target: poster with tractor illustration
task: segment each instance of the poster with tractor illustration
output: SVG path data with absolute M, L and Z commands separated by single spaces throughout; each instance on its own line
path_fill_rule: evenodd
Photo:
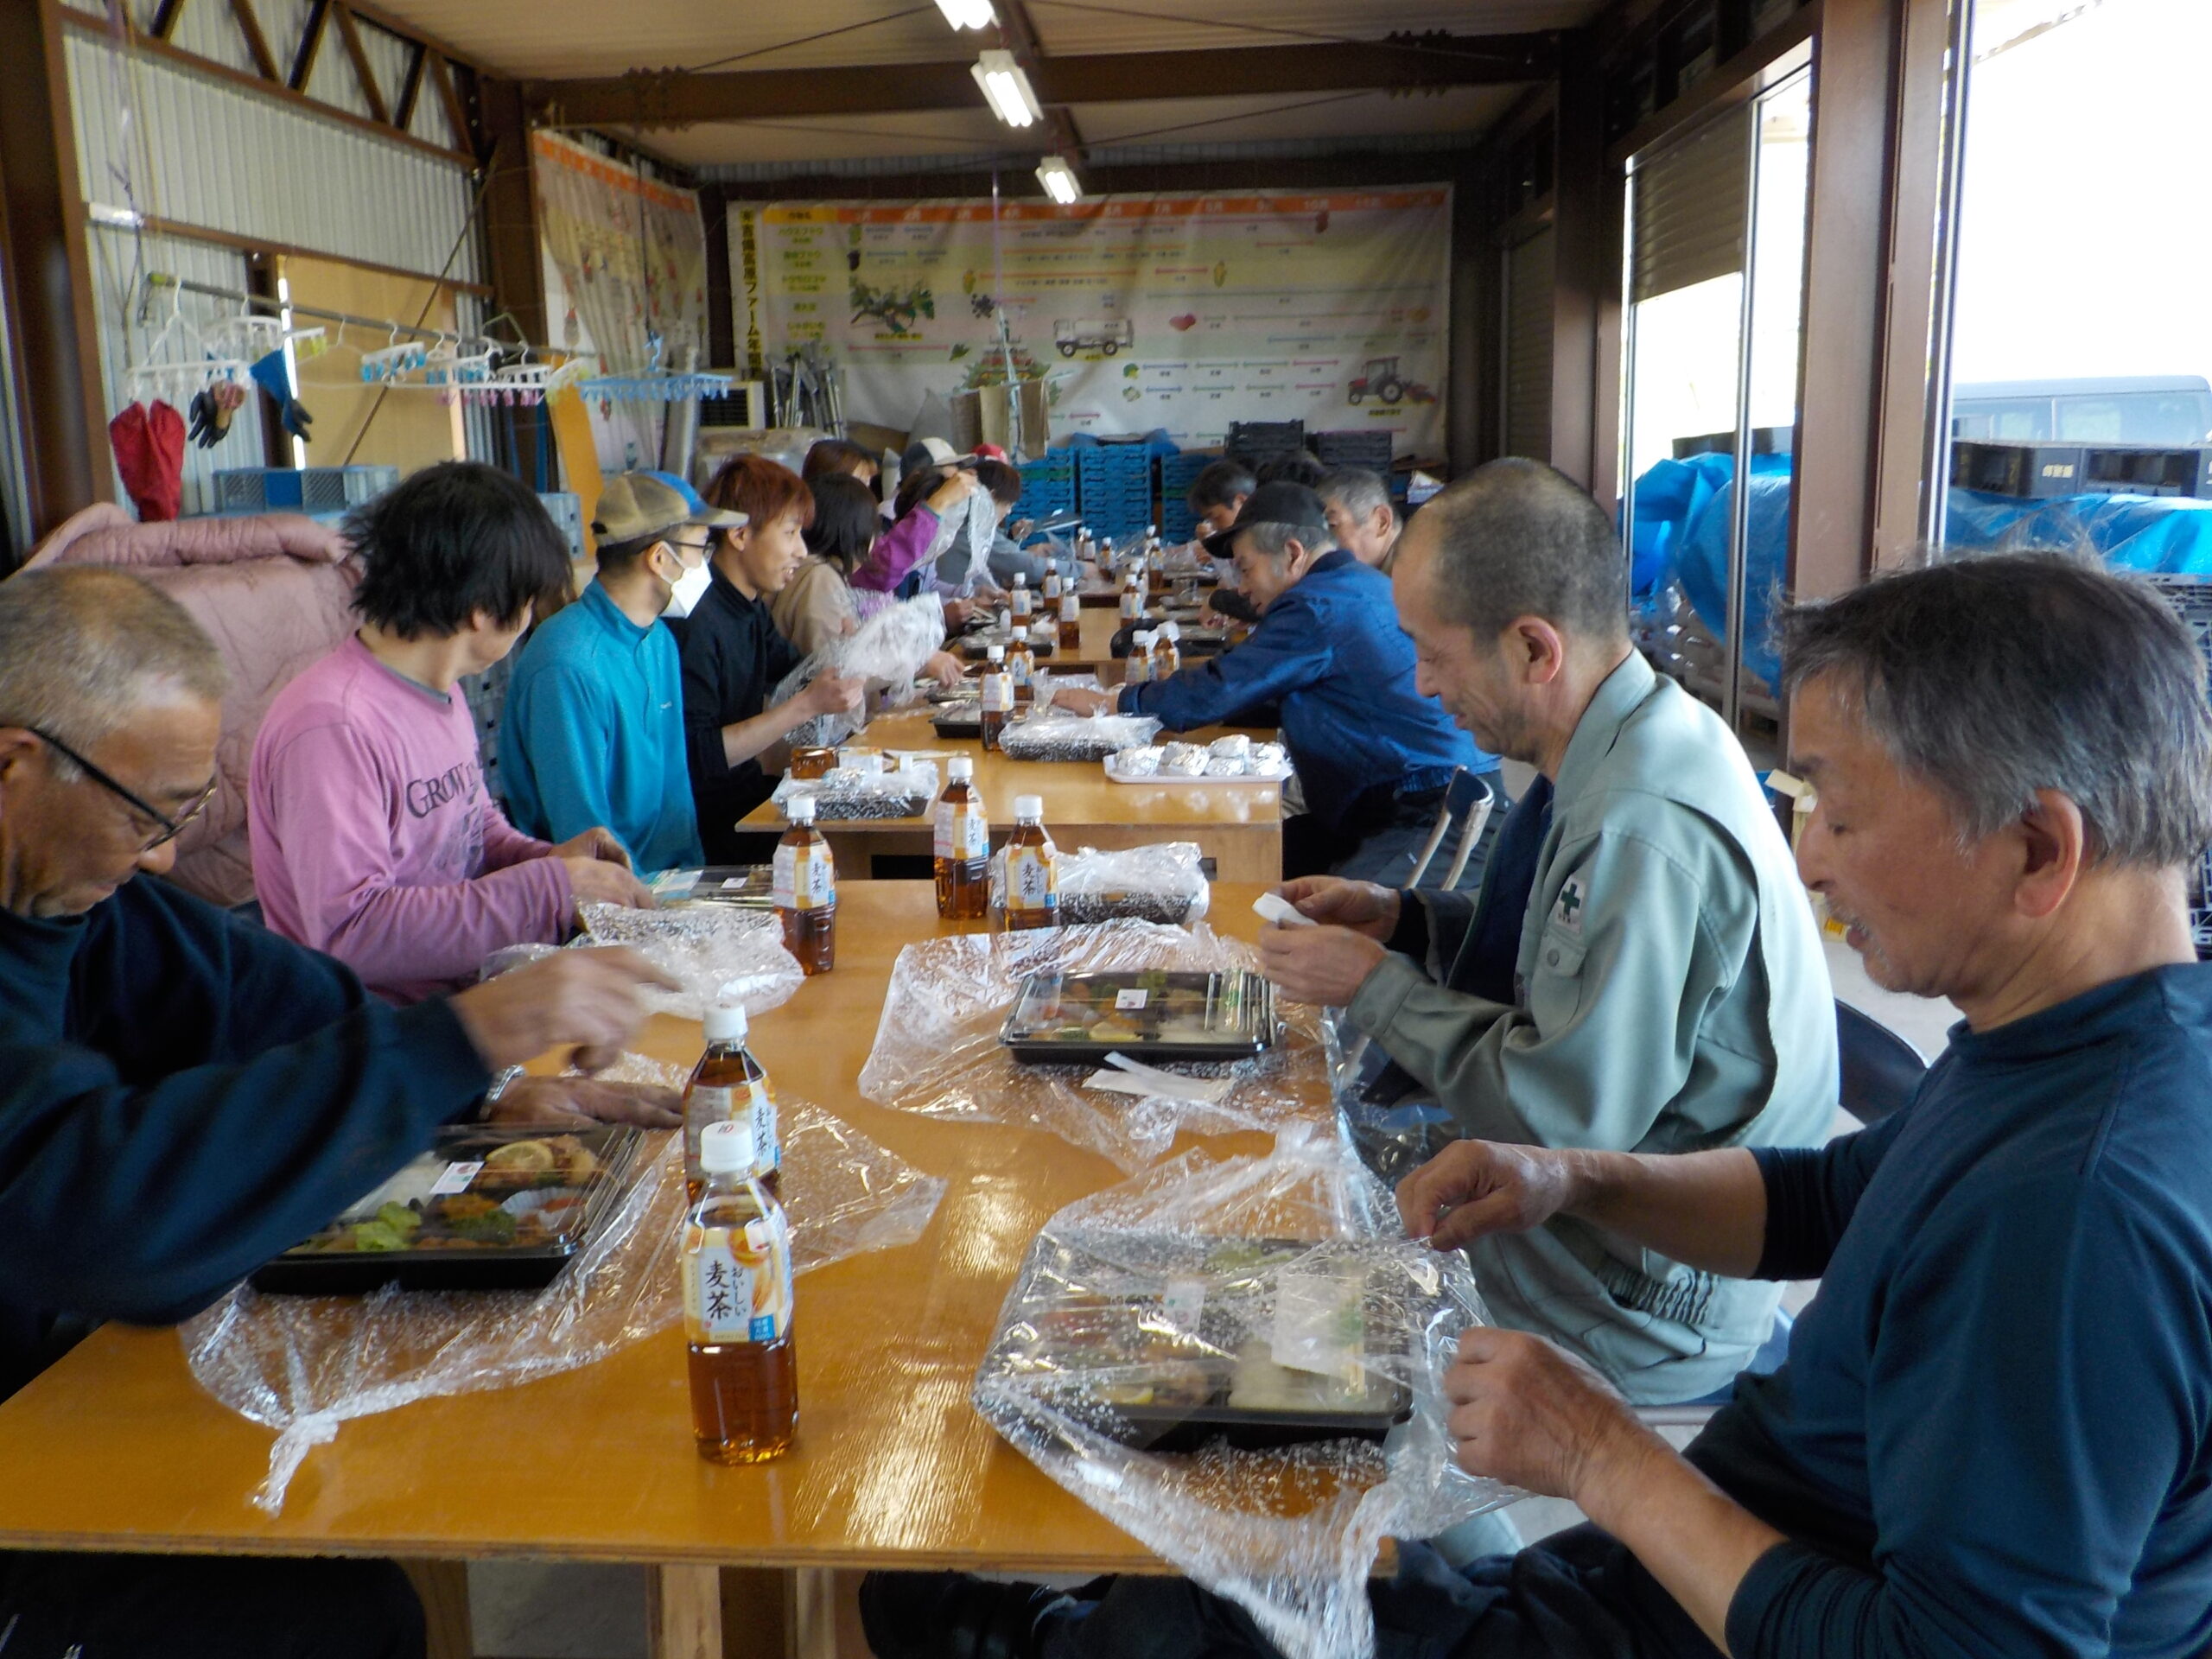
M 770 359 L 810 340 L 823 345 L 843 367 L 849 417 L 905 429 L 925 397 L 1002 381 L 1007 375 L 1047 382 L 1056 438 L 1080 430 L 1107 435 L 1162 430 L 1187 448 L 1218 443 L 1231 422 L 1303 419 L 1309 431 L 1388 431 L 1399 456 L 1442 454 L 1449 310 L 1451 188 L 1439 185 L 1321 194 L 1114 195 L 1062 207 L 1034 200 L 969 200 L 730 203 L 735 337 Z

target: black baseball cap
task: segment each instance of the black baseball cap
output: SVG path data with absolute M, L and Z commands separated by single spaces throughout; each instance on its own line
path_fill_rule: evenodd
M 1228 557 L 1236 536 L 1245 530 L 1262 524 L 1279 524 L 1327 538 L 1330 533 L 1325 505 L 1319 495 L 1310 487 L 1290 481 L 1274 481 L 1259 485 L 1247 499 L 1230 528 L 1205 537 L 1204 544 L 1209 555 L 1216 558 Z

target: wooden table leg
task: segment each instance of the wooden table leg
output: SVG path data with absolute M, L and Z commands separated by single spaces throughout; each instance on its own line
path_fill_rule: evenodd
M 786 1659 L 841 1659 L 838 1605 L 840 1574 L 830 1568 L 796 1568 L 790 1575 L 790 1603 L 791 1616 L 786 1629 Z
M 399 1562 L 423 1603 L 427 1627 L 429 1659 L 474 1659 L 474 1652 L 466 1563 L 430 1560 L 410 1560 Z
M 649 1603 L 649 1650 L 653 1659 L 721 1659 L 724 1652 L 721 1572 L 712 1566 L 662 1566 L 653 1571 Z

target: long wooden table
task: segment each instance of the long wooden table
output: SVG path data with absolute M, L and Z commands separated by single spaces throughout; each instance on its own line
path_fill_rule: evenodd
M 1229 882 L 1275 883 L 1282 868 L 1281 788 L 1274 785 L 1158 784 L 1130 786 L 1111 783 L 1097 763 L 1020 762 L 984 749 L 977 740 L 937 738 L 924 708 L 880 715 L 858 741 L 874 747 L 971 756 L 995 846 L 1003 842 L 1014 827 L 1014 800 L 1021 794 L 1037 794 L 1044 802 L 1046 827 L 1058 848 L 1119 849 L 1166 841 L 1192 841 L 1215 862 L 1217 879 Z M 820 825 L 832 849 L 841 878 L 855 880 L 870 878 L 876 856 L 928 857 L 932 850 L 933 824 L 923 817 Z M 740 823 L 748 831 L 780 832 L 785 826 L 779 808 L 766 802 Z
M 105 1327 L 0 1408 L 0 1547 L 169 1552 L 367 1554 L 455 1560 L 508 1555 L 660 1565 L 659 1652 L 718 1656 L 722 1565 L 807 1570 L 791 1586 L 793 1651 L 832 1652 L 823 1570 L 898 1565 L 1064 1573 L 1161 1569 L 1146 1549 L 1051 1483 L 985 1425 L 969 1405 L 971 1382 L 1019 1262 L 1041 1224 L 1066 1203 L 1122 1179 L 1116 1166 L 1056 1138 L 1010 1127 L 940 1122 L 867 1104 L 856 1092 L 891 968 L 902 944 L 943 931 L 926 883 L 857 883 L 841 896 L 836 968 L 755 1022 L 753 1044 L 782 1096 L 812 1100 L 949 1185 L 931 1227 L 915 1246 L 850 1259 L 804 1275 L 798 1287 L 800 1436 L 790 1455 L 750 1470 L 709 1466 L 692 1448 L 681 1332 L 665 1332 L 595 1365 L 518 1388 L 429 1402 L 344 1425 L 335 1442 L 310 1452 L 276 1518 L 247 1503 L 265 1472 L 272 1436 L 204 1395 L 191 1378 L 175 1332 Z M 697 1025 L 661 1017 L 637 1046 L 657 1058 L 689 1065 L 702 1043 Z M 1211 920 L 1219 931 L 1252 938 L 1255 884 L 1217 887 Z

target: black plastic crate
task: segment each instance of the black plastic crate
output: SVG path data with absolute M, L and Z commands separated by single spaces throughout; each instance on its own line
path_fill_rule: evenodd
M 2139 446 L 2086 446 L 2083 451 L 2081 487 L 2084 493 L 2212 499 L 2212 445 L 2168 447 Z
M 1369 430 L 1363 429 L 1313 434 L 1309 445 L 1324 465 L 1331 469 L 1360 467 L 1382 474 L 1389 474 L 1394 457 L 1393 435 L 1387 428 Z
M 1272 459 L 1305 448 L 1306 442 L 1305 424 L 1301 419 L 1284 422 L 1232 422 L 1224 448 L 1224 454 L 1255 467 Z
M 1950 482 L 1954 486 L 2019 499 L 2046 499 L 2081 493 L 2085 450 L 2079 445 L 1961 441 L 1954 442 Z

